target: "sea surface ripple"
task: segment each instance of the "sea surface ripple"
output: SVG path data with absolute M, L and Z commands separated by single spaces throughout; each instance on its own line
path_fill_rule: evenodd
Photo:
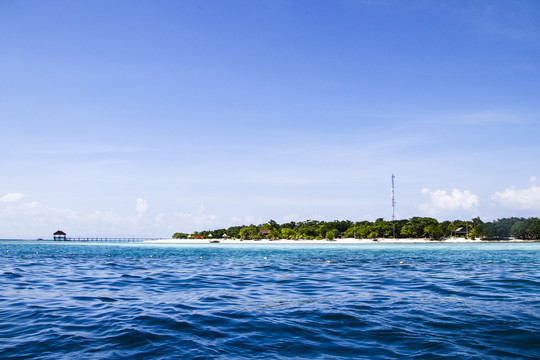
M 190 245 L 54 243 L 50 242 L 0 241 L 0 359 L 384 359 L 398 358 L 427 359 L 538 359 L 540 355 L 540 244 L 372 244 L 350 245 L 239 245 L 205 244 Z

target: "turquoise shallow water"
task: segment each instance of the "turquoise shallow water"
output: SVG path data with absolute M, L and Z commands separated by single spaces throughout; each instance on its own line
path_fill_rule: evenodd
M 125 359 L 377 359 L 400 358 L 425 359 L 538 359 L 540 351 L 540 243 L 513 244 L 469 244 L 251 245 L 200 244 L 194 245 L 106 244 L 0 241 L 0 359 Z

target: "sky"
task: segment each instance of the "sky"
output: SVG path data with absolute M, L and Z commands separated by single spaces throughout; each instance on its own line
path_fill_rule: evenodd
M 70 236 L 141 237 L 169 237 L 174 233 L 278 221 L 391 219 L 391 174 L 395 174 L 396 217 L 430 216 L 442 220 L 482 218 L 485 222 L 504 217 L 540 217 L 540 2 L 533 0 L 396 1 L 392 0 L 206 1 L 0 0 L 0 238 L 49 238 L 60 228 Z

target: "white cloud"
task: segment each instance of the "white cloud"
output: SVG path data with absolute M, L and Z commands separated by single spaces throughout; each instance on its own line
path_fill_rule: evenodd
M 432 191 L 429 189 L 422 189 L 422 194 L 430 196 L 430 202 L 418 205 L 420 209 L 433 215 L 454 210 L 462 210 L 460 209 L 469 210 L 474 209 L 478 204 L 479 200 L 478 196 L 473 194 L 467 190 L 462 191 L 457 189 L 452 190 L 450 194 L 445 190 L 436 190 Z
M 0 227 L 3 237 L 24 238 L 40 237 L 49 238 L 53 231 L 60 229 L 67 232 L 69 236 L 80 237 L 95 236 L 142 236 L 167 236 L 164 215 L 160 214 L 152 219 L 141 216 L 147 213 L 149 207 L 147 201 L 143 199 L 136 199 L 136 213 L 122 214 L 110 210 L 81 213 L 69 208 L 53 207 L 25 197 L 23 194 L 10 193 L 0 198 Z
M 286 223 L 288 223 L 294 221 L 296 222 L 297 221 L 300 219 L 300 215 L 297 213 L 292 213 L 294 214 L 290 214 L 283 217 L 283 221 Z
M 136 208 L 138 215 L 142 216 L 142 215 L 148 211 L 149 206 L 147 201 L 141 198 L 138 198 L 136 201 Z
M 158 224 L 165 225 L 166 214 L 164 213 L 159 213 L 159 214 L 155 216 L 154 221 Z
M 504 206 L 511 208 L 520 209 L 540 209 L 540 187 L 534 184 L 535 179 L 534 176 L 531 180 L 533 183 L 529 188 L 525 189 L 517 189 L 513 187 L 508 188 L 501 192 L 497 192 L 492 196 L 492 200 L 493 200 Z
M 3 230 L 3 236 L 7 236 L 20 237 L 29 232 L 32 232 L 42 237 L 49 233 L 51 229 L 58 230 L 57 228 L 63 224 L 68 224 L 76 222 L 82 219 L 77 213 L 78 212 L 68 209 L 51 207 L 36 201 L 23 201 L 23 194 L 10 193 L 0 199 L 0 226 Z
M 25 195 L 21 193 L 9 193 L 0 198 L 0 202 L 7 203 L 12 203 L 20 201 L 21 199 L 25 197 Z
M 122 217 L 116 213 L 112 211 L 94 211 L 88 218 L 90 222 L 98 226 L 103 226 L 104 224 L 111 225 L 126 225 L 128 224 L 132 226 L 135 220 L 127 217 Z
M 234 216 L 232 217 L 231 218 L 231 223 L 237 225 L 241 225 L 242 223 L 242 219 L 238 217 Z
M 365 214 L 364 216 L 359 218 L 360 222 L 361 221 L 365 220 L 370 221 L 372 222 L 376 220 L 376 217 L 371 214 Z M 396 218 L 398 218 L 397 216 Z
M 178 226 L 182 227 L 183 231 L 190 231 L 204 227 L 211 227 L 217 225 L 219 220 L 217 216 L 212 214 L 208 214 L 205 209 L 204 205 L 200 205 L 199 209 L 197 213 L 178 212 L 174 214 L 175 218 L 181 222 Z
M 245 216 L 244 219 L 245 223 L 250 224 L 254 223 L 255 219 L 255 216 Z

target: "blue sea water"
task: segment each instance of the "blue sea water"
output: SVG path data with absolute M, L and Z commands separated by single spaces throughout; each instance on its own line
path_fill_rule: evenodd
M 206 244 L 188 245 L 63 243 L 16 241 L 0 241 L 0 359 L 382 359 L 540 359 L 540 243 L 450 244 L 275 245 L 240 245 Z

